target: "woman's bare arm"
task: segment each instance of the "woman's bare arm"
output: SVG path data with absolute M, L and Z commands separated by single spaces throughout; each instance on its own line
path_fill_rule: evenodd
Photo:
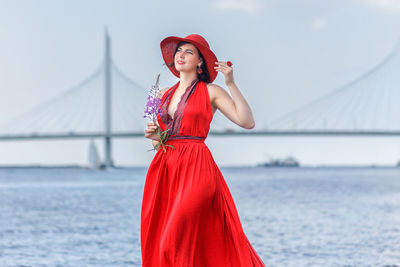
M 159 149 L 159 147 L 156 149 L 155 146 L 160 143 L 160 142 L 156 140 L 152 140 L 153 149 L 154 148 L 158 151 Z
M 210 91 L 210 97 L 212 97 L 212 103 L 214 107 L 220 109 L 223 114 L 229 119 L 233 122 L 242 127 L 247 129 L 251 129 L 255 127 L 255 123 L 250 106 L 249 105 L 237 86 L 234 81 L 233 72 L 233 68 L 224 61 L 218 61 L 214 67 L 216 71 L 223 73 L 225 78 L 225 82 L 228 87 L 232 97 L 221 87 L 217 85 L 213 84 L 209 84 Z
M 229 119 L 236 124 L 244 128 L 249 129 L 254 128 L 255 124 L 251 108 L 237 86 L 234 82 L 227 85 L 231 93 L 232 97 L 221 87 L 215 84 L 208 84 L 210 90 L 211 100 L 213 105 L 217 108 Z

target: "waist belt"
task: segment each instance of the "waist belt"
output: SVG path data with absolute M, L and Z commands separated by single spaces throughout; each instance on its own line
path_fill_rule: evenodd
M 179 135 L 181 136 L 172 135 L 168 137 L 167 142 L 168 143 L 169 141 L 176 142 L 176 141 L 183 142 L 204 142 L 204 138 L 200 136 L 187 136 Z

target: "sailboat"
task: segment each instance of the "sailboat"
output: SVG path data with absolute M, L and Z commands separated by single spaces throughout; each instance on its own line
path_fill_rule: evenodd
M 93 169 L 99 169 L 103 166 L 102 165 L 97 148 L 95 143 L 92 138 L 90 141 L 89 147 L 88 162 L 88 168 Z

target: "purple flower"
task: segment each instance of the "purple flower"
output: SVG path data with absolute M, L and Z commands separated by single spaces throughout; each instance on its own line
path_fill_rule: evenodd
M 148 96 L 144 114 L 144 118 L 148 118 L 155 122 L 157 117 L 161 112 L 160 107 L 161 103 L 161 99 L 158 97 L 159 91 L 160 93 L 159 84 L 159 78 L 160 74 L 158 74 L 156 82 L 157 83 L 151 87 L 153 88 L 151 88 Z
M 171 129 L 166 129 L 165 131 L 161 131 L 161 129 L 157 124 L 157 115 L 161 115 L 161 102 L 162 104 L 161 98 L 158 97 L 160 91 L 159 86 L 159 79 L 160 75 L 159 73 L 156 80 L 156 84 L 151 87 L 149 94 L 147 98 L 147 101 L 144 114 L 144 118 L 148 118 L 154 122 L 157 126 L 157 128 L 156 132 L 159 138 L 160 143 L 156 145 L 157 148 L 160 144 L 161 145 L 164 151 L 165 152 L 166 152 L 166 148 L 164 147 L 168 146 L 174 148 L 172 145 L 165 145 L 166 140 L 167 141 L 169 132 L 167 132 Z

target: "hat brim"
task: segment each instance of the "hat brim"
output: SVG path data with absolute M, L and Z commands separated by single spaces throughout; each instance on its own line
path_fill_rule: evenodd
M 174 58 L 173 58 L 175 50 L 179 42 L 184 41 L 191 43 L 196 46 L 196 47 L 200 52 L 203 55 L 208 72 L 210 76 L 210 83 L 214 81 L 218 73 L 214 68 L 215 64 L 218 60 L 214 53 L 208 48 L 197 42 L 190 39 L 183 38 L 174 36 L 169 36 L 171 37 L 167 37 L 161 41 L 160 46 L 163 58 L 165 62 L 170 70 L 175 76 L 179 78 L 180 74 L 175 67 L 170 65 L 174 63 Z

